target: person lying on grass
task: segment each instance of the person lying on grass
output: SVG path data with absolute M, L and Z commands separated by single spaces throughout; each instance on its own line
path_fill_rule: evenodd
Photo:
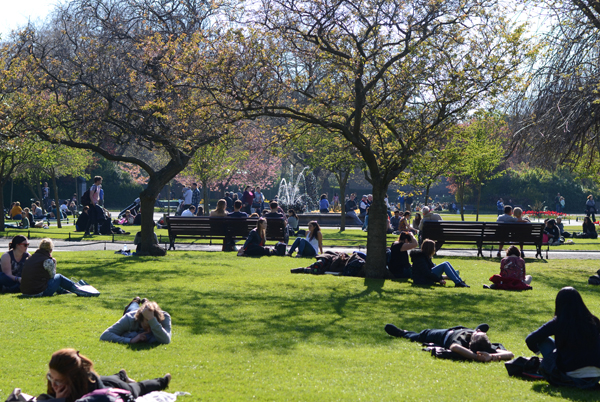
M 140 300 L 140 298 L 136 296 L 125 309 L 123 316 L 114 324 L 102 333 L 100 340 L 121 343 L 130 343 L 132 344 L 141 342 L 152 343 L 160 343 L 167 344 L 171 342 L 171 318 L 169 314 L 161 309 L 157 303 L 144 299 Z
M 431 344 L 445 348 L 467 359 L 483 362 L 509 360 L 514 357 L 512 352 L 498 348 L 494 348 L 489 339 L 486 333 L 489 328 L 488 324 L 481 324 L 475 330 L 459 326 L 448 329 L 426 329 L 418 333 L 410 331 L 403 330 L 391 324 L 386 324 L 385 331 L 390 335 L 396 337 L 402 337 L 410 340 L 416 342 Z
M 74 349 L 61 349 L 53 354 L 49 364 L 49 371 L 46 376 L 47 380 L 47 394 L 39 395 L 37 401 L 52 400 L 59 402 L 74 402 L 94 390 L 108 388 L 119 388 L 130 392 L 136 398 L 154 391 L 160 391 L 167 388 L 171 379 L 171 375 L 167 373 L 164 377 L 137 382 L 129 378 L 125 370 L 120 370 L 117 374 L 110 376 L 99 376 L 95 371 L 91 360 Z

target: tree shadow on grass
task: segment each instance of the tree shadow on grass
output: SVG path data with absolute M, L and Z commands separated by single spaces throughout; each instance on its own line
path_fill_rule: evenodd
M 549 384 L 544 381 L 537 381 L 532 386 L 532 390 L 541 394 L 553 397 L 560 397 L 567 400 L 578 401 L 589 401 L 598 400 L 599 387 L 597 385 L 594 389 L 586 390 L 568 387 L 556 387 Z
M 250 339 L 242 347 L 254 350 L 276 350 L 284 354 L 297 345 L 299 340 L 310 342 L 345 341 L 349 344 L 360 343 L 383 344 L 393 340 L 384 331 L 385 320 L 379 317 L 389 316 L 390 311 L 398 311 L 398 320 L 393 323 L 404 329 L 418 331 L 428 328 L 448 328 L 456 325 L 475 326 L 480 323 L 489 322 L 490 314 L 494 317 L 502 317 L 501 325 L 492 325 L 490 333 L 493 342 L 502 342 L 502 330 L 521 326 L 539 313 L 539 304 L 524 303 L 516 310 L 509 297 L 495 293 L 471 293 L 463 288 L 459 290 L 439 288 L 435 289 L 385 288 L 383 280 L 365 280 L 363 289 L 334 286 L 327 292 L 318 295 L 307 294 L 297 299 L 298 291 L 290 296 L 281 293 L 275 294 L 271 292 L 241 293 L 234 290 L 217 292 L 182 289 L 170 289 L 165 296 L 172 307 L 172 315 L 177 326 L 188 326 L 195 335 L 214 334 Z M 547 306 L 550 310 L 554 300 L 550 300 Z

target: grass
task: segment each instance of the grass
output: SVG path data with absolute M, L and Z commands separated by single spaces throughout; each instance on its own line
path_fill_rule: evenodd
M 99 374 L 111 374 L 124 367 L 136 379 L 152 378 L 170 372 L 173 376 L 171 389 L 192 392 L 183 401 L 257 400 L 266 401 L 334 401 L 383 400 L 387 401 L 460 400 L 553 400 L 556 396 L 574 400 L 597 400 L 597 392 L 555 388 L 543 382 L 530 382 L 508 377 L 503 365 L 435 360 L 417 344 L 387 336 L 382 329 L 388 321 L 406 329 L 442 328 L 460 324 L 473 327 L 484 321 L 491 325 L 490 338 L 503 344 L 517 355 L 532 355 L 523 341 L 527 334 L 552 317 L 555 292 L 569 284 L 578 288 L 591 311 L 600 316 L 600 295 L 597 288 L 587 285 L 587 278 L 599 268 L 599 261 L 528 261 L 528 272 L 534 276 L 534 290 L 520 293 L 485 290 L 480 285 L 500 269 L 497 260 L 462 258 L 449 259 L 472 288 L 414 287 L 410 281 L 388 281 L 357 278 L 290 274 L 288 269 L 307 264 L 312 260 L 279 257 L 241 258 L 231 253 L 201 252 L 170 252 L 165 258 L 125 257 L 108 252 L 56 252 L 59 273 L 86 280 L 102 291 L 101 297 L 90 299 L 69 295 L 27 300 L 14 295 L 1 295 L 0 327 L 5 346 L 0 354 L 0 396 L 7 395 L 15 386 L 34 394 L 43 393 L 48 360 L 52 352 L 65 347 L 75 347 L 94 361 Z M 166 346 L 131 346 L 99 342 L 100 333 L 120 317 L 122 310 L 134 295 L 157 300 L 173 317 L 173 342 Z

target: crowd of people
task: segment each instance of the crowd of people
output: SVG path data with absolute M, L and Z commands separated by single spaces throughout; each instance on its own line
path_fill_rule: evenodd
M 554 318 L 528 335 L 525 341 L 531 351 L 544 355 L 540 371 L 548 381 L 554 384 L 588 388 L 596 385 L 600 379 L 600 320 L 589 311 L 579 293 L 573 287 L 564 287 L 556 296 Z M 420 286 L 444 285 L 451 280 L 457 288 L 469 288 L 459 271 L 448 262 L 434 263 L 433 258 L 441 245 L 429 239 L 418 239 L 425 222 L 443 220 L 437 212 L 443 208 L 441 203 L 419 206 L 419 212 L 411 211 L 412 200 L 403 197 L 398 199 L 397 209 L 390 205 L 386 196 L 385 202 L 388 209 L 388 231 L 399 235 L 388 250 L 388 269 L 391 277 L 398 279 L 412 279 L 412 284 Z M 249 256 L 283 255 L 312 258 L 324 253 L 321 227 L 317 221 L 310 221 L 305 232 L 281 253 L 275 248 L 266 247 L 268 219 L 282 220 L 291 235 L 299 232 L 299 219 L 293 208 L 285 212 L 276 201 L 271 201 L 265 209 L 265 200 L 260 190 L 248 186 L 242 195 L 227 193 L 210 213 L 211 217 L 258 218 L 255 229 L 251 230 L 239 254 Z M 25 236 L 17 235 L 9 243 L 9 250 L 0 257 L 0 293 L 21 293 L 27 297 L 46 297 L 58 294 L 74 293 L 79 296 L 88 296 L 81 286 L 57 272 L 57 260 L 52 255 L 54 247 L 51 239 L 42 239 L 33 255 L 28 252 L 29 242 Z M 136 397 L 167 388 L 171 379 L 170 374 L 151 380 L 136 382 L 123 370 L 112 376 L 100 376 L 95 372 L 92 361 L 74 349 L 61 349 L 52 355 L 47 376 L 47 393 L 39 396 L 37 400 L 55 400 L 74 401 L 95 390 L 118 387 Z M 500 344 L 493 344 L 486 335 L 490 327 L 484 323 L 473 329 L 460 326 L 442 329 L 425 329 L 415 333 L 388 323 L 384 330 L 391 336 L 404 338 L 448 351 L 455 358 L 486 362 L 509 360 L 515 356 Z M 148 343 L 171 343 L 171 316 L 155 302 L 136 296 L 126 307 L 121 317 L 100 335 L 100 340 L 125 344 Z M 503 290 L 531 290 L 532 276 L 527 274 L 523 244 L 508 247 L 500 263 L 500 272 L 490 278 L 492 284 L 483 288 Z M 561 218 L 546 220 L 544 233 L 549 244 L 556 245 L 569 236 L 597 238 L 592 205 L 584 219 L 581 233 L 566 233 Z M 90 190 L 90 203 L 83 208 L 82 215 L 86 215 L 86 220 L 78 229 L 98 234 L 102 178 L 97 176 Z M 372 195 L 364 195 L 357 204 L 355 193 L 345 199 L 347 216 L 358 221 L 367 231 L 369 210 L 373 201 Z M 201 195 L 194 183 L 191 188 L 183 190 L 182 216 L 196 216 Z M 522 209 L 503 204 L 497 222 L 529 222 Z M 11 215 L 28 221 L 33 226 L 41 206 L 37 202 L 22 210 L 17 202 L 10 211 Z M 127 210 L 117 224 L 132 225 L 140 214 Z M 77 214 L 69 206 L 75 202 L 66 202 L 58 209 L 50 202 L 56 214 Z M 324 193 L 319 200 L 319 211 L 326 214 L 332 207 Z M 559 195 L 556 201 L 564 207 L 564 198 Z M 501 243 L 496 257 L 502 257 L 503 247 Z M 339 204 L 339 197 L 332 201 Z

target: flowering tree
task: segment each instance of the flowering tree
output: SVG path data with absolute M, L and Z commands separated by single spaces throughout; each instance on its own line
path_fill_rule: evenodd
M 199 150 L 184 171 L 174 179 L 187 186 L 194 182 L 200 183 L 203 189 L 204 205 L 204 211 L 208 213 L 209 190 L 219 191 L 222 197 L 229 186 L 241 186 L 250 185 L 254 187 L 267 188 L 273 185 L 274 181 L 279 175 L 281 160 L 270 152 L 267 141 L 257 128 L 247 128 L 245 137 L 232 137 L 224 138 L 211 146 Z

